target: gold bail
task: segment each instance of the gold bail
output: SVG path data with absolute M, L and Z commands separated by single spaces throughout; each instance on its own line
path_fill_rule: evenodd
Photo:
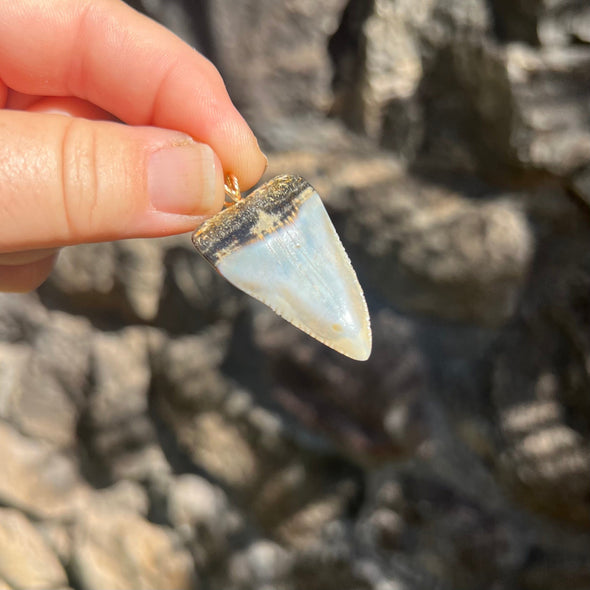
M 225 190 L 226 200 L 224 204 L 224 208 L 227 208 L 240 201 L 242 198 L 237 177 L 234 174 L 228 173 L 225 176 L 225 182 L 224 186 Z

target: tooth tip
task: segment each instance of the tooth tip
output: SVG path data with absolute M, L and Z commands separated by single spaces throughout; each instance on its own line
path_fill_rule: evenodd
M 372 342 L 370 329 L 366 329 L 359 333 L 357 337 L 348 341 L 346 346 L 341 352 L 353 360 L 362 361 L 368 360 L 372 351 Z
M 370 356 L 370 351 L 362 350 L 351 352 L 345 355 L 349 357 L 349 358 L 356 361 L 363 362 L 368 360 Z
M 357 354 L 353 358 L 356 360 L 360 361 L 364 361 L 368 360 L 371 354 L 372 350 L 371 346 L 367 346 L 369 347 L 365 347 L 359 348 Z

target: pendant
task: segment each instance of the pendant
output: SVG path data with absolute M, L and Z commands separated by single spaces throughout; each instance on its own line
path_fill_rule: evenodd
M 209 263 L 234 286 L 267 305 L 280 316 L 322 343 L 355 360 L 367 360 L 371 351 L 371 334 L 369 314 L 363 293 L 353 268 L 322 202 L 314 188 L 302 178 L 290 175 L 278 176 L 254 191 L 247 197 L 241 198 L 236 178 L 228 174 L 226 178 L 226 193 L 229 199 L 225 209 L 205 222 L 192 236 L 193 244 Z

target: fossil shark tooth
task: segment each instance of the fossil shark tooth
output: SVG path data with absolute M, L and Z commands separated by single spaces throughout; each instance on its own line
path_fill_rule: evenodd
M 367 360 L 371 350 L 371 332 L 368 310 L 363 293 L 352 266 L 319 196 L 312 186 L 300 177 L 285 175 L 274 178 L 243 199 L 237 202 L 208 220 L 193 233 L 192 240 L 198 251 L 233 285 L 267 305 L 283 318 L 326 345 L 345 355 L 357 360 Z

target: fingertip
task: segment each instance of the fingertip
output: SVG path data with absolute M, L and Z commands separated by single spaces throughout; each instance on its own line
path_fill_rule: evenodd
M 215 178 L 215 184 L 212 191 L 212 197 L 209 201 L 209 206 L 202 211 L 200 215 L 208 217 L 217 213 L 222 209 L 225 201 L 224 171 L 222 163 L 218 155 L 211 149 L 213 156 L 214 162 L 213 162 Z
M 257 184 L 264 173 L 268 165 L 268 159 L 262 151 L 255 135 L 245 121 L 242 119 L 234 122 L 230 129 L 223 130 L 224 136 L 233 138 L 233 144 L 238 147 L 230 151 L 228 147 L 232 144 L 228 142 L 226 150 L 220 152 L 220 156 L 224 165 L 224 170 L 228 173 L 234 174 L 238 179 L 241 190 L 245 191 Z
M 160 127 L 178 130 L 187 133 L 197 141 L 211 146 L 219 157 L 225 173 L 233 174 L 238 178 L 240 186 L 244 190 L 249 189 L 259 181 L 266 167 L 267 161 L 250 126 L 233 104 L 229 96 L 219 73 L 212 64 L 193 51 L 186 64 L 176 66 L 166 78 L 166 85 L 162 87 L 151 124 Z M 166 104 L 170 104 L 177 100 L 178 96 L 184 96 L 186 107 L 181 110 L 177 108 L 162 108 Z
M 240 177 L 242 186 L 244 190 L 248 190 L 258 183 L 266 170 L 268 166 L 268 159 L 264 153 L 261 150 L 255 137 L 252 135 L 252 145 L 249 157 L 243 164 L 244 171 Z

